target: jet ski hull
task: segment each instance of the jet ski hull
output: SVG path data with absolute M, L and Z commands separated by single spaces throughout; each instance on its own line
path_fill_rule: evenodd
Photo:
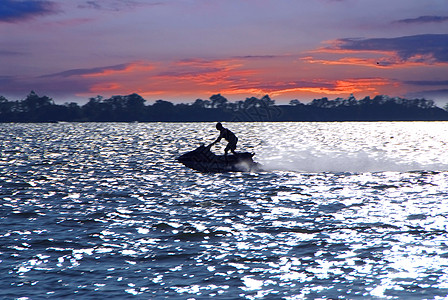
M 216 155 L 210 151 L 210 147 L 200 146 L 200 147 L 192 151 L 185 153 L 176 159 L 187 167 L 200 172 L 209 173 L 238 172 L 253 172 L 260 171 L 261 167 L 258 163 L 254 162 L 252 158 L 254 154 L 246 152 L 241 153 L 237 153 L 237 155 Z

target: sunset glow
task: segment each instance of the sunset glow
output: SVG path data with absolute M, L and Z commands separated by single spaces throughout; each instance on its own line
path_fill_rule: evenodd
M 191 102 L 198 98 L 206 99 L 213 94 L 221 93 L 231 101 L 268 94 L 281 104 L 295 98 L 305 102 L 319 97 L 347 97 L 352 94 L 359 98 L 381 94 L 404 97 L 426 97 L 443 106 L 448 100 L 448 84 L 446 80 L 448 72 L 448 5 L 439 1 L 400 0 L 392 2 L 386 0 L 355 3 L 351 0 L 324 0 L 281 3 L 277 1 L 166 1 L 162 2 L 118 0 L 92 1 L 70 1 L 6 0 L 0 13 L 0 94 L 12 99 L 21 99 L 32 90 L 50 96 L 60 103 L 72 101 L 85 102 L 89 97 L 119 95 L 138 93 L 150 102 L 161 99 L 178 102 Z

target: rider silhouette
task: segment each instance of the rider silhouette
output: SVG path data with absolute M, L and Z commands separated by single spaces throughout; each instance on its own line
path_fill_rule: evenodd
M 228 141 L 228 143 L 224 151 L 226 156 L 229 150 L 235 155 L 237 155 L 235 151 L 238 139 L 233 132 L 226 128 L 225 129 L 219 121 L 216 125 L 216 129 L 220 131 L 220 134 L 218 138 L 212 143 L 208 146 L 212 146 L 217 143 L 221 141 L 222 137 L 223 138 Z

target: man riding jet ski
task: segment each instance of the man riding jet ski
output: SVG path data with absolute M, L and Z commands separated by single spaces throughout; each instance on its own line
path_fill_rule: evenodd
M 237 155 L 235 151 L 238 139 L 233 132 L 226 128 L 225 129 L 219 121 L 216 125 L 216 129 L 220 131 L 220 134 L 218 138 L 212 143 L 208 146 L 210 147 L 221 141 L 222 137 L 223 138 L 228 141 L 228 143 L 224 151 L 226 151 L 225 152 L 226 157 L 229 150 L 235 155 Z
M 221 123 L 217 122 L 216 127 L 220 132 L 220 135 L 214 142 L 207 146 L 202 145 L 194 150 L 186 153 L 177 158 L 177 160 L 190 168 L 202 172 L 236 172 L 259 171 L 261 170 L 260 165 L 252 160 L 254 153 L 243 152 L 239 153 L 235 152 L 236 146 L 238 139 L 233 132 L 228 129 L 223 127 Z M 228 143 L 226 147 L 224 155 L 216 155 L 209 149 L 213 146 L 224 138 Z M 228 154 L 229 149 L 233 153 L 229 156 Z

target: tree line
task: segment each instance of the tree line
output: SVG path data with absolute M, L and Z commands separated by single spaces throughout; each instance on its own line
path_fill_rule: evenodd
M 373 98 L 368 97 L 358 100 L 352 95 L 348 99 L 340 98 L 330 100 L 326 97 L 314 100 L 308 103 L 303 103 L 296 99 L 290 101 L 288 105 L 278 105 L 267 95 L 260 98 L 252 97 L 240 101 L 230 102 L 223 96 L 219 94 L 212 95 L 209 99 L 198 99 L 191 103 L 175 103 L 159 99 L 152 104 L 146 104 L 146 99 L 135 93 L 123 96 L 119 95 L 108 98 L 97 96 L 89 99 L 87 103 L 81 106 L 76 103 L 55 104 L 54 100 L 47 96 L 40 96 L 32 90 L 25 99 L 11 101 L 0 95 L 0 122 L 57 122 L 61 121 L 72 122 L 177 122 L 236 121 L 387 121 L 448 120 L 448 110 L 437 107 L 432 100 L 423 99 L 407 99 L 380 95 Z

